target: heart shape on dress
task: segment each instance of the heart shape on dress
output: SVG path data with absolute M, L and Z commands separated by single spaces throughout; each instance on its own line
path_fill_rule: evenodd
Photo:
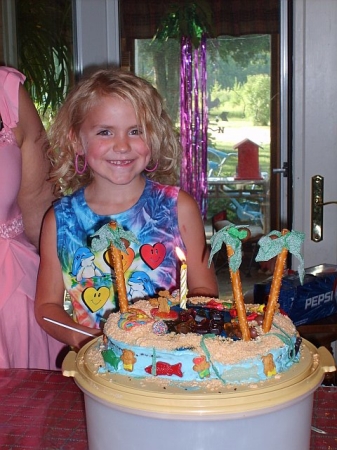
M 135 253 L 133 249 L 129 247 L 126 250 L 126 254 L 125 252 L 121 252 L 122 257 L 122 261 L 123 271 L 126 272 L 131 265 L 135 257 Z M 113 269 L 113 266 L 111 254 L 109 250 L 105 250 L 103 257 L 105 262 L 109 265 L 109 267 Z
M 143 260 L 152 270 L 158 267 L 163 261 L 165 257 L 166 253 L 166 249 L 163 243 L 157 243 L 153 245 L 153 246 L 149 244 L 145 244 L 140 247 L 140 255 Z
M 109 287 L 103 286 L 97 289 L 93 287 L 86 288 L 82 293 L 82 298 L 84 302 L 90 311 L 94 313 L 103 307 L 109 298 L 110 293 Z

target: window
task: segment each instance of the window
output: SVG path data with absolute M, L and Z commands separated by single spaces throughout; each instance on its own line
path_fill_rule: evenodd
M 235 223 L 255 224 L 263 227 L 267 232 L 269 211 L 267 199 L 269 189 L 270 157 L 270 126 L 271 70 L 271 35 L 248 35 L 240 37 L 220 37 L 216 39 L 207 39 L 207 86 L 208 108 L 208 219 L 220 210 L 227 209 L 228 219 Z M 179 108 L 180 58 L 180 46 L 176 39 L 169 39 L 165 42 L 149 39 L 136 39 L 134 45 L 134 64 L 135 72 L 155 85 L 165 99 L 168 110 L 177 128 L 179 129 L 180 112 Z

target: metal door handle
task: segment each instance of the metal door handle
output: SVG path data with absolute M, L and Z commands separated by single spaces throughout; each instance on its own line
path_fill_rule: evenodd
M 273 174 L 279 174 L 277 173 L 283 174 L 283 177 L 288 177 L 288 163 L 286 162 L 284 162 L 282 168 L 275 168 L 272 170 Z
M 311 208 L 311 239 L 315 242 L 319 242 L 323 240 L 323 206 L 331 204 L 337 204 L 337 201 L 332 201 L 324 202 L 324 177 L 317 175 L 312 177 L 312 185 Z

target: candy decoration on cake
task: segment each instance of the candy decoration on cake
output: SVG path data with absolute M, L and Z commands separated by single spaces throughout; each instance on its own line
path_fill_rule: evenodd
M 272 377 L 270 376 L 276 375 L 277 371 L 276 372 L 276 367 L 274 362 L 273 355 L 270 353 L 269 352 L 266 356 L 262 356 L 262 359 L 264 367 L 264 372 L 267 377 Z
M 101 354 L 105 362 L 109 364 L 115 371 L 117 371 L 120 360 L 120 359 L 111 348 L 106 350 L 102 350 Z
M 126 312 L 122 313 L 121 314 L 118 323 L 119 328 L 120 328 L 126 331 L 130 330 L 135 327 L 138 326 L 145 325 L 146 323 L 153 322 L 153 319 L 146 314 L 141 310 L 136 308 L 129 308 Z
M 151 310 L 151 314 L 155 319 L 166 320 L 175 320 L 178 318 L 178 314 L 176 311 L 172 310 L 169 304 L 168 298 L 166 297 L 161 297 L 161 296 L 157 298 L 158 308 L 154 308 Z
M 245 305 L 247 317 L 253 319 L 249 324 L 251 339 L 247 341 L 242 340 L 240 325 L 236 318 L 231 319 L 228 307 L 220 309 L 205 306 L 214 303 L 215 299 L 200 297 L 189 297 L 188 310 L 183 310 L 176 305 L 180 318 L 176 321 L 153 321 L 141 327 L 135 327 L 129 330 L 122 329 L 117 325 L 123 313 L 118 312 L 111 313 L 105 325 L 101 345 L 93 347 L 91 360 L 97 367 L 99 373 L 117 373 L 133 378 L 153 377 L 170 379 L 169 383 L 179 380 L 183 382 L 192 382 L 192 389 L 198 388 L 198 382 L 207 384 L 212 381 L 220 381 L 223 385 L 259 382 L 286 371 L 301 358 L 300 342 L 296 328 L 288 317 L 277 311 L 274 316 L 271 332 L 267 333 L 262 331 L 264 305 Z M 139 300 L 134 305 L 129 307 L 129 312 L 134 308 L 150 317 L 153 306 L 149 300 Z M 177 330 L 180 325 L 186 326 L 186 330 Z M 217 302 L 222 305 L 220 298 Z
M 239 269 L 242 258 L 242 253 L 241 249 L 242 245 L 241 241 L 249 238 L 250 232 L 246 226 L 236 226 L 232 224 L 226 226 L 213 235 L 210 241 L 211 245 L 211 251 L 209 259 L 209 266 L 214 254 L 221 249 L 224 242 L 226 244 L 227 254 L 229 262 L 229 269 L 232 286 L 234 300 L 236 308 L 243 340 L 248 341 L 252 338 L 251 337 L 247 320 Z
M 160 336 L 160 335 L 164 335 L 167 333 L 168 329 L 168 328 L 166 324 L 163 320 L 158 320 L 153 323 L 152 329 L 153 333 Z
M 183 374 L 181 370 L 182 365 L 183 364 L 179 363 L 172 365 L 168 363 L 162 361 L 158 361 L 154 366 L 154 367 L 151 365 L 145 368 L 146 372 L 155 376 L 163 376 L 161 375 L 171 376 L 175 375 L 179 377 L 183 377 Z
M 120 358 L 123 363 L 123 367 L 125 371 L 132 372 L 133 370 L 134 365 L 137 361 L 137 358 L 135 358 L 135 355 L 133 351 L 127 349 L 123 349 L 122 354 Z
M 163 290 L 158 292 L 158 298 L 152 298 L 149 300 L 150 304 L 155 307 L 151 311 L 151 316 L 155 319 L 160 321 L 164 320 L 173 321 L 177 319 L 179 315 L 178 312 L 174 311 L 171 307 L 172 303 L 172 297 L 169 291 Z
M 101 251 L 108 248 L 111 253 L 112 261 L 115 274 L 118 295 L 119 307 L 122 313 L 127 312 L 128 308 L 128 304 L 124 274 L 122 259 L 122 252 L 127 253 L 126 246 L 125 244 L 129 245 L 130 242 L 138 243 L 138 241 L 133 233 L 126 231 L 115 221 L 111 221 L 100 228 L 92 237 L 92 242 L 91 246 L 94 251 Z
M 266 261 L 276 256 L 277 258 L 270 291 L 264 317 L 262 329 L 266 333 L 270 331 L 279 297 L 282 282 L 282 278 L 288 253 L 290 252 L 299 259 L 300 262 L 298 272 L 301 284 L 303 283 L 304 275 L 304 262 L 301 254 L 300 249 L 305 237 L 304 233 L 295 231 L 291 231 L 284 229 L 281 233 L 278 231 L 273 231 L 259 240 L 259 244 L 260 248 L 255 261 Z
M 186 309 L 187 299 L 187 295 L 188 291 L 187 286 L 187 268 L 186 259 L 184 254 L 182 250 L 178 247 L 176 247 L 176 253 L 182 264 L 181 263 L 180 276 L 180 306 L 182 309 Z
M 205 356 L 201 356 L 193 359 L 194 367 L 193 365 L 193 370 L 197 372 L 200 378 L 201 379 L 210 377 L 210 372 L 209 367 L 210 369 L 210 363 L 207 361 Z

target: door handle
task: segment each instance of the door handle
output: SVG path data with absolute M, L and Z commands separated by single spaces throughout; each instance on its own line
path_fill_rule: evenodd
M 286 162 L 284 162 L 282 168 L 276 168 L 272 169 L 273 174 L 283 174 L 283 177 L 288 177 L 288 163 Z
M 323 206 L 331 204 L 337 204 L 337 201 L 332 201 L 324 202 L 324 177 L 318 175 L 312 177 L 311 214 L 311 239 L 315 242 L 319 242 L 323 240 Z

